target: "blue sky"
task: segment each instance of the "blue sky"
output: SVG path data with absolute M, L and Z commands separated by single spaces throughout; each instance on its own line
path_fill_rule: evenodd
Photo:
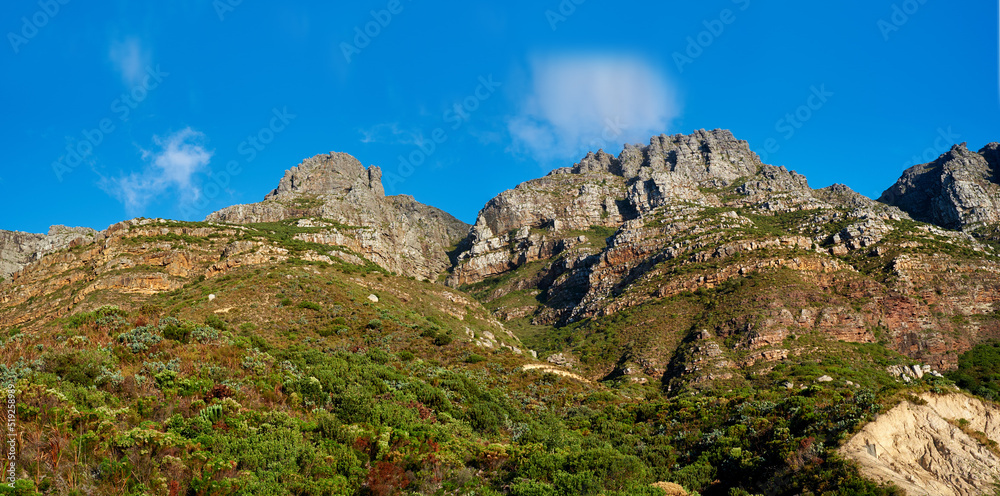
M 647 143 L 651 135 L 729 128 L 771 163 L 803 172 L 814 188 L 841 182 L 875 198 L 913 161 L 942 153 L 954 142 L 966 141 L 975 149 L 1000 138 L 999 10 L 995 1 L 876 0 L 829 2 L 710 0 L 695 2 L 618 2 L 578 0 L 436 3 L 408 0 L 338 2 L 206 0 L 150 1 L 10 0 L 2 17 L 1 67 L 0 228 L 44 232 L 51 223 L 101 228 L 134 216 L 200 220 L 210 212 L 232 204 L 260 201 L 289 167 L 312 155 L 342 150 L 385 170 L 387 192 L 409 194 L 471 223 L 484 203 L 503 190 L 576 160 L 599 146 L 617 154 L 624 142 Z

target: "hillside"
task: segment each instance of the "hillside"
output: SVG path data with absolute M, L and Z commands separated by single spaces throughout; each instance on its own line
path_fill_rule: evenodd
M 498 195 L 484 207 L 473 227 L 409 197 L 385 197 L 378 170 L 344 154 L 318 155 L 291 169 L 261 203 L 229 207 L 198 223 L 139 218 L 14 261 L 18 270 L 0 282 L 0 376 L 16 386 L 18 487 L 9 494 L 278 494 L 659 495 L 677 486 L 702 494 L 916 494 L 899 467 L 914 461 L 903 451 L 887 469 L 852 455 L 859 436 L 896 436 L 887 421 L 908 405 L 948 403 L 958 388 L 941 374 L 961 367 L 962 382 L 991 380 L 965 352 L 1000 335 L 1000 264 L 987 222 L 961 232 L 925 222 L 911 208 L 872 201 L 840 185 L 814 191 L 798 173 L 762 163 L 746 143 L 720 130 L 653 138 L 648 146 L 628 146 L 617 158 L 601 152 Z M 955 469 L 920 475 L 947 487 Z M 970 434 L 962 449 L 989 450 L 987 441 Z
M 864 197 L 841 185 L 814 191 L 800 174 L 761 163 L 746 142 L 737 140 L 727 131 L 702 131 L 689 136 L 656 137 L 647 147 L 629 147 L 618 157 L 594 153 L 572 168 L 558 170 L 499 195 L 482 209 L 448 282 L 473 294 L 541 353 L 572 353 L 595 378 L 626 375 L 637 381 L 689 382 L 687 363 L 695 351 L 676 348 L 681 341 L 698 337 L 710 340 L 725 366 L 715 376 L 742 376 L 746 364 L 781 361 L 793 352 L 788 344 L 798 337 L 815 336 L 854 343 L 877 343 L 941 370 L 955 368 L 958 355 L 984 339 L 1000 337 L 1000 324 L 994 309 L 1000 284 L 1000 267 L 992 245 L 966 234 L 915 221 L 906 212 Z

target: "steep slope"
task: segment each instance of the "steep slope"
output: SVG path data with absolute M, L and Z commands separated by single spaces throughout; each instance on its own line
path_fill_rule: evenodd
M 373 283 L 362 278 L 369 273 L 383 274 L 385 270 L 342 247 L 302 241 L 295 237 L 321 236 L 326 227 L 299 227 L 306 221 L 300 220 L 246 226 L 206 223 L 186 223 L 154 219 L 141 219 L 118 223 L 97 235 L 98 241 L 81 244 L 47 255 L 0 284 L 0 327 L 31 329 L 42 328 L 54 319 L 102 304 L 130 305 L 166 293 L 179 291 L 198 283 L 226 277 L 234 270 L 269 269 L 282 264 L 333 267 L 352 276 L 353 283 L 388 293 L 396 292 L 391 285 Z M 496 321 L 485 317 L 484 311 L 475 301 L 438 287 L 441 291 L 427 291 L 446 303 L 437 310 L 463 320 L 468 312 L 481 313 L 483 327 L 471 326 L 454 335 L 455 339 L 475 340 L 488 348 L 500 346 L 522 352 L 516 339 Z
M 124 222 L 105 233 L 105 240 L 47 255 L 0 288 L 0 380 L 15 387 L 18 432 L 13 469 L 17 479 L 16 495 L 320 494 L 572 494 L 620 496 L 647 494 L 652 483 L 667 480 L 710 496 L 736 489 L 780 495 L 824 492 L 848 487 L 867 494 L 888 495 L 890 490 L 865 480 L 827 447 L 878 410 L 902 386 L 884 367 L 907 362 L 899 355 L 839 342 L 831 345 L 849 356 L 861 383 L 832 382 L 819 389 L 807 375 L 761 375 L 745 390 L 680 398 L 663 396 L 657 386 L 609 388 L 552 365 L 535 363 L 486 311 L 466 294 L 440 285 L 387 274 L 373 265 L 351 265 L 256 227 L 145 220 Z M 801 391 L 775 384 L 777 378 L 811 384 Z
M 959 394 L 941 396 L 925 394 L 916 403 L 905 402 L 885 413 L 865 427 L 842 447 L 841 451 L 845 456 L 858 462 L 864 474 L 875 479 L 893 483 L 912 496 L 976 496 L 994 493 L 993 486 L 1000 482 L 1000 451 L 996 447 L 1000 440 L 1000 407 Z M 992 449 L 982 443 L 992 440 Z M 973 436 L 977 432 L 982 434 L 977 438 Z
M 47 253 L 88 242 L 93 240 L 96 234 L 95 230 L 88 228 L 73 228 L 62 226 L 51 226 L 47 235 L 0 230 L 0 277 L 5 278 L 18 271 L 30 263 L 39 259 Z
M 627 376 L 636 381 L 661 381 L 674 392 L 704 376 L 736 378 L 754 363 L 780 363 L 792 352 L 787 340 L 803 336 L 863 343 L 879 342 L 941 370 L 955 367 L 958 352 L 1000 332 L 995 310 L 1000 288 L 1000 264 L 991 249 L 968 235 L 918 223 L 900 209 L 870 200 L 841 185 L 813 191 L 802 175 L 762 163 L 746 144 L 725 130 L 653 138 L 647 147 L 627 147 L 619 157 L 592 153 L 572 168 L 560 169 L 497 196 L 481 212 L 447 281 L 478 296 L 496 315 L 531 338 L 531 347 L 575 362 L 596 378 Z M 717 354 L 727 370 L 713 373 L 688 365 L 703 329 L 721 344 Z M 624 312 L 623 323 L 610 328 L 597 319 Z M 644 313 L 662 317 L 642 319 Z
M 446 251 L 467 234 L 469 226 L 441 210 L 421 204 L 408 196 L 386 197 L 381 181 L 381 170 L 374 166 L 366 168 L 354 157 L 339 152 L 313 157 L 288 170 L 276 189 L 269 193 L 261 203 L 229 207 L 208 216 L 207 221 L 241 224 L 260 224 L 307 217 L 320 219 L 317 226 L 326 228 L 314 235 L 301 237 L 305 241 L 346 247 L 389 271 L 433 281 L 451 264 Z
M 1000 143 L 991 143 L 977 153 L 969 151 L 964 143 L 956 146 L 933 162 L 914 166 L 905 171 L 897 183 L 883 193 L 878 201 L 896 206 L 909 213 L 914 219 L 938 225 L 950 229 L 970 229 L 1000 222 Z
M 897 209 L 873 202 L 841 186 L 812 191 L 801 175 L 764 164 L 727 131 L 654 138 L 649 147 L 630 147 L 618 157 L 592 153 L 581 163 L 502 194 L 483 210 L 450 276 L 453 288 L 391 273 L 416 265 L 431 278 L 446 240 L 457 242 L 462 226 L 406 197 L 384 198 L 377 172 L 344 155 L 320 156 L 292 169 L 263 203 L 229 208 L 198 224 L 147 218 L 115 224 L 92 241 L 46 254 L 0 284 L 0 377 L 15 386 L 18 408 L 17 474 L 20 494 L 406 494 L 650 494 L 650 484 L 668 481 L 708 496 L 731 494 L 897 494 L 866 479 L 837 453 L 837 443 L 907 394 L 952 388 L 934 369 L 952 363 L 956 351 L 997 330 L 998 262 L 975 238 L 912 221 Z M 543 349 L 549 363 L 538 362 L 529 347 Z M 397 259 L 392 250 L 401 249 L 417 262 Z

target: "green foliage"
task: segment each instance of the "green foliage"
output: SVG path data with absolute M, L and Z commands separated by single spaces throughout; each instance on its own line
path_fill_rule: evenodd
M 191 332 L 190 337 L 199 343 L 206 343 L 216 341 L 220 338 L 220 333 L 217 327 L 210 327 L 198 326 Z
M 165 317 L 159 320 L 159 325 L 162 331 L 164 338 L 183 343 L 188 343 L 192 330 L 191 326 L 184 325 L 177 319 L 173 317 Z
M 976 346 L 959 357 L 957 370 L 948 373 L 947 377 L 952 380 L 960 387 L 989 400 L 1000 400 L 1000 341 L 991 341 Z
M 36 328 L 16 339 L 32 357 L 0 366 L 0 375 L 17 379 L 20 428 L 39 436 L 38 446 L 66 446 L 59 467 L 44 458 L 24 459 L 24 471 L 48 485 L 23 494 L 59 492 L 54 481 L 85 481 L 93 494 L 330 494 L 580 495 L 651 496 L 663 493 L 648 484 L 672 480 L 695 492 L 710 489 L 713 494 L 753 494 L 772 487 L 774 494 L 891 494 L 890 490 L 865 481 L 851 465 L 836 458 L 837 443 L 881 409 L 887 398 L 899 398 L 898 389 L 873 371 L 898 361 L 898 356 L 878 345 L 830 344 L 807 332 L 786 344 L 824 350 L 822 355 L 803 355 L 752 370 L 728 383 L 667 395 L 658 386 L 609 381 L 599 385 L 522 370 L 529 359 L 510 352 L 487 351 L 459 338 L 466 327 L 478 333 L 488 328 L 486 312 L 470 308 L 462 323 L 437 310 L 432 294 L 370 306 L 363 297 L 371 291 L 333 272 L 298 271 L 288 264 L 275 264 L 273 271 L 233 271 L 231 280 L 213 279 L 205 285 L 226 284 L 227 296 L 238 302 L 240 284 L 256 289 L 264 277 L 287 308 L 241 312 L 260 303 L 257 299 L 220 319 L 202 304 L 210 286 L 150 297 L 153 310 L 135 315 L 137 323 L 168 313 L 154 325 L 134 326 L 124 312 L 114 310 L 67 318 L 52 332 L 75 341 L 38 341 Z M 699 318 L 716 326 L 755 324 L 754 293 L 768 306 L 797 282 L 786 273 L 776 273 L 656 302 L 560 328 L 545 328 L 536 341 L 583 358 L 579 374 L 590 375 L 589 364 L 616 363 L 626 342 L 663 350 L 675 350 Z M 804 383 L 828 372 L 839 381 L 803 391 L 776 386 L 788 378 Z M 423 284 L 387 276 L 379 283 L 417 286 Z M 861 390 L 841 384 L 845 377 L 863 386 Z M 119 338 L 106 347 L 101 344 L 109 333 Z
M 72 315 L 66 319 L 66 328 L 77 329 L 85 325 L 95 325 L 99 327 L 115 327 L 111 330 L 117 330 L 117 328 L 128 324 L 125 320 L 128 316 L 128 313 L 116 306 L 105 305 L 92 312 L 88 312 Z
M 318 304 L 311 302 L 307 301 L 303 301 L 298 304 L 298 308 L 311 310 L 316 312 L 322 311 L 322 307 Z
M 219 331 L 227 331 L 229 328 L 228 323 L 218 316 L 213 314 L 206 317 L 204 321 L 206 325 Z
M 109 360 L 106 354 L 95 351 L 77 351 L 69 353 L 50 355 L 45 360 L 45 371 L 55 374 L 65 380 L 79 385 L 88 387 L 94 385 L 98 378 L 101 377 L 103 368 L 107 366 Z
M 154 326 L 146 326 L 138 327 L 127 332 L 123 333 L 118 336 L 118 342 L 124 345 L 131 351 L 136 354 L 148 351 L 153 346 L 162 341 L 163 337 L 159 328 Z

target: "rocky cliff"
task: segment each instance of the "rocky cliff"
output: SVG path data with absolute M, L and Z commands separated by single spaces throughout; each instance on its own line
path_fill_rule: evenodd
M 874 479 L 893 483 L 912 496 L 976 496 L 993 493 L 992 487 L 1000 478 L 1000 452 L 983 444 L 983 440 L 1000 441 L 1000 407 L 958 394 L 942 395 L 922 395 L 918 404 L 904 402 L 865 427 L 841 448 L 841 453 L 858 463 L 865 475 Z M 978 440 L 973 434 L 977 432 L 982 433 Z
M 879 201 L 896 206 L 909 213 L 914 219 L 938 225 L 950 229 L 969 229 L 1000 222 L 1000 143 L 991 143 L 977 153 L 969 150 L 964 143 L 956 146 L 933 162 L 912 167 L 905 171 L 897 183 L 883 193 Z
M 917 222 L 900 208 L 873 201 L 840 184 L 814 191 L 800 173 L 762 163 L 746 144 L 727 131 L 719 130 L 653 138 L 648 146 L 628 146 L 617 158 L 602 152 L 589 154 L 573 167 L 558 170 L 498 195 L 481 210 L 447 283 L 474 292 L 501 319 L 532 328 L 578 326 L 600 328 L 593 320 L 623 312 L 636 318 L 661 312 L 675 317 L 692 311 L 684 296 L 706 290 L 732 295 L 698 303 L 699 318 L 658 321 L 652 317 L 606 344 L 605 357 L 619 354 L 618 363 L 591 360 L 593 378 L 626 374 L 637 380 L 662 380 L 670 387 L 709 377 L 736 377 L 738 370 L 784 360 L 790 352 L 786 338 L 816 334 L 829 339 L 865 343 L 884 342 L 892 348 L 943 370 L 954 366 L 959 352 L 990 336 L 1000 336 L 1000 327 L 992 317 L 1000 285 L 1000 267 L 991 248 L 968 235 Z M 720 372 L 689 364 L 708 348 L 698 342 L 703 329 L 717 341 Z M 586 340 L 573 339 L 573 347 L 550 351 L 588 353 Z M 989 148 L 981 155 L 966 152 L 967 159 L 988 162 Z M 663 330 L 652 333 L 650 321 Z
M 87 228 L 59 226 L 51 226 L 47 235 L 9 231 L 0 231 L 0 277 L 6 278 L 33 262 L 40 259 L 45 254 L 92 241 L 97 233 L 94 229 Z
M 450 265 L 447 250 L 467 234 L 469 226 L 440 210 L 417 202 L 410 196 L 386 197 L 381 181 L 381 170 L 374 165 L 366 169 L 358 160 L 348 154 L 333 153 L 313 157 L 288 170 L 276 189 L 269 193 L 261 203 L 233 206 L 211 214 L 206 220 L 239 224 L 280 222 L 288 219 L 311 218 L 318 220 L 318 225 L 329 227 L 321 232 L 301 237 L 305 241 L 347 247 L 389 271 L 422 279 L 435 279 Z

